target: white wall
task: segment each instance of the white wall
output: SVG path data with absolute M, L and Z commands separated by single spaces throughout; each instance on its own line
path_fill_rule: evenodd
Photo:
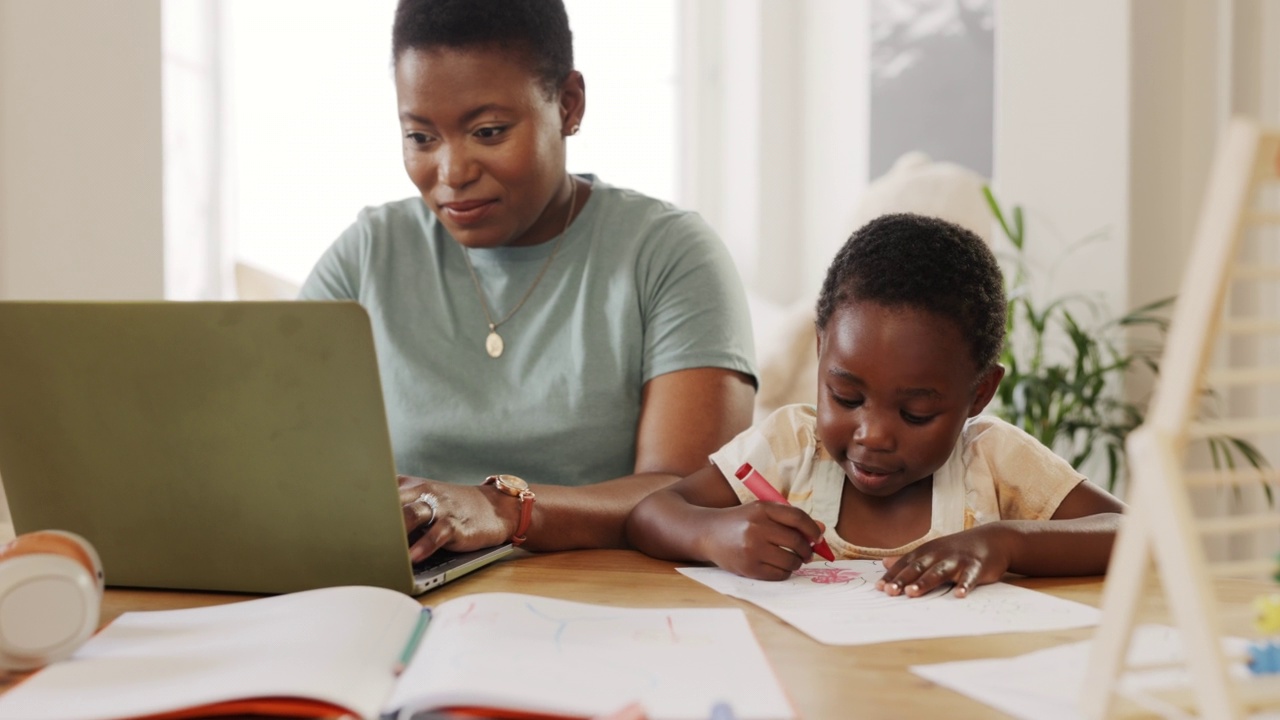
M 0 195 L 0 298 L 45 299 L 130 299 L 162 297 L 164 289 L 162 217 L 159 0 L 60 0 L 56 2 L 0 0 Z
M 725 240 L 752 294 L 778 304 L 811 303 L 832 256 L 849 234 L 854 208 L 867 183 L 867 153 L 869 45 L 866 3 L 839 0 L 685 0 L 684 61 L 697 63 L 698 69 L 684 89 L 682 101 L 685 170 L 680 191 L 686 205 L 700 212 Z
M 1130 32 L 1128 3 L 1111 0 L 1055 0 L 1039 2 L 997 2 L 996 40 L 995 191 L 1005 205 L 1021 204 L 1027 216 L 1027 252 L 1048 265 L 1074 243 L 1101 231 L 1102 239 L 1072 252 L 1057 271 L 1052 287 L 1036 288 L 1049 296 L 1071 291 L 1099 294 L 1113 311 L 1125 307 L 1128 298 L 1129 184 L 1130 173 L 1129 68 Z

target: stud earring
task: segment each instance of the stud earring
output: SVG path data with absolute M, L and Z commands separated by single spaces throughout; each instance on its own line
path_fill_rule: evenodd
M 579 132 L 580 126 L 579 124 L 575 124 L 568 130 L 568 135 L 572 136 L 577 134 Z

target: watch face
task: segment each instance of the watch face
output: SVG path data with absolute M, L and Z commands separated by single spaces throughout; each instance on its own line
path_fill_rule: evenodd
M 496 482 L 499 488 L 513 495 L 517 495 L 528 489 L 528 483 L 523 479 L 517 476 L 505 474 L 500 474 L 495 476 Z

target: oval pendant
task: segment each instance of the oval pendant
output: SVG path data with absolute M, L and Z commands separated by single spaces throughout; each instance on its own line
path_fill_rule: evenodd
M 485 342 L 485 347 L 488 354 L 491 358 L 497 358 L 502 355 L 504 348 L 504 343 L 502 339 L 495 331 L 491 331 L 488 335 Z

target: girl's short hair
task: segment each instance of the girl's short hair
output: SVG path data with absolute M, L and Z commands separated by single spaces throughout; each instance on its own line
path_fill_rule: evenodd
M 573 70 L 572 34 L 562 0 L 400 0 L 395 13 L 392 35 L 392 58 L 395 63 L 407 50 L 429 50 L 437 48 L 463 49 L 481 47 L 524 53 L 549 95 L 553 96 Z
M 816 307 L 817 328 L 822 331 L 837 308 L 848 302 L 872 302 L 891 307 L 903 306 L 924 310 L 954 321 L 969 340 L 971 354 L 979 373 L 996 366 L 1004 343 L 1006 323 L 1006 302 L 1003 277 L 993 252 L 981 238 L 957 224 L 931 217 L 907 213 L 880 216 L 853 233 L 836 255 L 829 268 Z

